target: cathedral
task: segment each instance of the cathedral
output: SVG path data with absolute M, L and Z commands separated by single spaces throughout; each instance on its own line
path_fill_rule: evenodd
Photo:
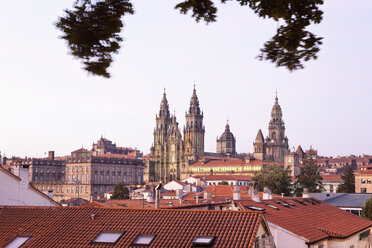
M 217 137 L 216 144 L 216 153 L 204 153 L 204 142 L 205 128 L 203 124 L 203 113 L 200 109 L 198 97 L 197 97 L 195 85 L 188 109 L 185 116 L 185 123 L 182 136 L 175 114 L 171 115 L 165 91 L 162 98 L 159 111 L 156 116 L 156 123 L 153 134 L 154 138 L 153 144 L 150 149 L 150 153 L 145 158 L 146 167 L 144 173 L 144 181 L 151 182 L 168 182 L 183 179 L 190 175 L 189 166 L 199 160 L 205 160 L 231 158 L 242 158 L 242 155 L 237 154 L 235 137 L 230 130 L 230 126 L 228 122 L 226 123 L 225 130 L 220 137 Z M 263 164 L 264 162 L 285 163 L 289 161 L 291 154 L 288 148 L 288 139 L 285 135 L 285 126 L 282 117 L 282 111 L 276 95 L 274 106 L 272 107 L 271 116 L 268 129 L 268 135 L 265 139 L 260 129 L 253 144 L 254 151 L 253 154 L 248 154 L 249 160 L 259 160 Z
M 169 107 L 165 91 L 162 99 L 159 112 L 156 116 L 156 125 L 154 131 L 154 143 L 150 149 L 150 153 L 146 162 L 146 167 L 144 176 L 145 181 L 154 182 L 167 182 L 181 179 L 181 174 L 187 174 L 188 165 L 192 162 L 197 160 L 200 156 L 204 155 L 204 139 L 205 129 L 203 123 L 203 113 L 200 109 L 199 102 L 195 87 L 190 101 L 190 105 L 185 117 L 186 119 L 186 123 L 183 129 L 183 136 L 182 136 L 175 114 L 171 115 L 169 109 Z

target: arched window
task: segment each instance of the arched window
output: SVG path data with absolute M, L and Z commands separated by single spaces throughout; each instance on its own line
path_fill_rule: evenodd
M 272 134 L 272 139 L 276 139 L 276 133 L 274 131 Z

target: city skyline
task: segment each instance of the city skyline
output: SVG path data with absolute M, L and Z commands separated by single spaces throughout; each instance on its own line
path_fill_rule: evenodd
M 201 109 L 204 113 L 205 137 L 205 151 L 216 151 L 216 137 L 222 134 L 228 117 L 231 131 L 235 135 L 237 152 L 253 152 L 252 145 L 259 129 L 263 131 L 265 138 L 275 95 L 277 89 L 290 147 L 301 145 L 306 150 L 312 145 L 322 155 L 354 155 L 371 154 L 372 140 L 372 113 L 369 100 L 372 88 L 369 70 L 372 51 L 367 48 L 372 35 L 371 27 L 372 21 L 367 17 L 372 4 L 363 2 L 346 8 L 346 0 L 337 3 L 327 2 L 321 8 L 324 12 L 324 22 L 311 27 L 314 32 L 325 38 L 317 61 L 306 62 L 304 70 L 291 73 L 270 63 L 255 59 L 264 42 L 274 34 L 276 26 L 273 22 L 260 19 L 247 9 L 233 4 L 220 5 L 218 22 L 208 25 L 197 23 L 188 16 L 181 15 L 173 8 L 174 3 L 143 3 L 135 0 L 136 15 L 125 17 L 124 40 L 120 53 L 114 56 L 111 79 L 88 76 L 79 63 L 67 54 L 66 44 L 58 38 L 60 34 L 53 24 L 65 8 L 71 8 L 72 0 L 55 3 L 44 1 L 37 3 L 7 2 L 0 12 L 1 28 L 10 36 L 0 41 L 2 82 L 0 86 L 1 96 L 0 151 L 8 156 L 43 157 L 48 150 L 55 150 L 56 155 L 65 155 L 83 146 L 88 149 L 102 135 L 119 145 L 136 147 L 147 154 L 153 141 L 152 134 L 164 87 L 166 88 L 171 113 L 175 111 L 181 130 L 185 122 L 184 113 L 188 107 L 195 81 Z

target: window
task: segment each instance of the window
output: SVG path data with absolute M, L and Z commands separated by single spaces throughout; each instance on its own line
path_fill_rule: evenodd
M 213 236 L 198 236 L 194 239 L 193 243 L 193 247 L 203 246 L 204 247 L 211 247 L 213 244 L 215 237 Z
M 367 180 L 367 184 L 371 184 L 371 179 L 369 177 Z
M 361 179 L 361 183 L 364 184 L 366 183 L 366 181 L 363 177 L 363 179 Z
M 66 190 L 68 194 L 69 192 L 69 186 L 67 186 L 67 190 Z
M 32 237 L 30 236 L 18 236 L 9 243 L 4 247 L 6 248 L 16 248 L 20 247 Z
M 156 235 L 150 234 L 140 234 L 133 243 L 135 245 L 150 245 L 154 239 Z
M 104 243 L 116 243 L 124 233 L 125 232 L 116 232 L 102 231 L 93 241 L 93 242 Z
M 361 193 L 367 193 L 367 192 L 366 188 L 361 188 Z

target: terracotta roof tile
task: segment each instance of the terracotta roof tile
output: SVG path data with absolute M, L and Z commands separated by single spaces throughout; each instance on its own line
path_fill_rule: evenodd
M 170 247 L 191 247 L 194 239 L 200 235 L 208 235 L 215 236 L 214 247 L 253 247 L 257 231 L 262 219 L 262 213 L 247 211 L 218 211 L 170 210 L 113 209 L 103 208 L 59 207 L 35 207 L 31 208 L 5 207 L 0 210 L 0 226 L 5 228 L 0 228 L 0 248 L 11 242 L 18 235 L 26 234 L 32 236 L 23 247 L 133 247 L 133 241 L 141 234 L 156 234 L 155 238 L 149 247 L 162 247 L 166 245 Z M 91 243 L 103 231 L 121 231 L 125 232 L 115 244 L 101 243 L 103 244 Z
M 362 218 L 324 202 L 311 198 L 307 201 L 302 198 L 287 197 L 283 199 L 266 200 L 261 202 L 247 201 L 237 201 L 244 209 L 248 210 L 247 206 L 252 206 L 264 208 L 264 215 L 267 221 L 279 226 L 292 232 L 299 236 L 303 237 L 309 241 L 306 243 L 313 243 L 326 238 L 345 238 L 356 233 L 372 226 L 372 221 Z M 284 202 L 294 204 L 286 207 L 278 203 L 280 202 L 286 203 Z M 268 203 L 280 209 L 278 210 L 264 204 L 264 203 Z M 297 201 L 303 202 L 303 204 L 298 203 Z

